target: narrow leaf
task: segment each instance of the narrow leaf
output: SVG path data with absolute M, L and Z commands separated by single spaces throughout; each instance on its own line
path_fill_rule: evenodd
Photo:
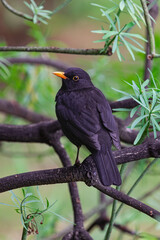
M 126 1 L 122 0 L 119 5 L 120 10 L 123 11 L 123 10 L 125 6 L 125 2 Z
M 142 127 L 137 136 L 134 142 L 134 146 L 135 145 L 141 140 L 143 133 L 144 135 L 145 129 L 146 131 L 148 127 L 148 123 L 147 121 L 143 127 Z
M 132 118 L 136 112 L 139 108 L 141 106 L 137 106 L 135 107 L 131 110 L 130 117 Z
M 137 124 L 143 119 L 146 117 L 148 117 L 148 115 L 145 115 L 141 116 L 135 119 L 132 124 L 131 127 L 131 129 L 134 129 Z
M 118 36 L 116 36 L 114 42 L 113 41 L 112 53 L 114 53 L 116 51 L 118 43 Z
M 133 60 L 135 60 L 135 58 L 134 54 L 131 49 L 130 46 L 129 46 L 127 41 L 120 35 L 120 37 L 122 40 L 124 44 L 128 50 L 130 54 L 131 55 Z

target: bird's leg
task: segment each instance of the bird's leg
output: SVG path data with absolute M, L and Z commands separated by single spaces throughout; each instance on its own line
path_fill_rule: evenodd
M 80 147 L 79 145 L 77 148 L 77 154 L 76 158 L 75 165 L 80 165 L 79 157 L 79 153 Z

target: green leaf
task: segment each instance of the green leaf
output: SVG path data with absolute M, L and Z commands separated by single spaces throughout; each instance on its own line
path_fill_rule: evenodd
M 144 133 L 147 129 L 149 124 L 148 120 L 143 127 L 142 127 L 137 136 L 134 142 L 134 145 L 138 144 L 138 143 L 142 138 Z
M 107 41 L 103 39 L 99 39 L 101 40 L 97 40 L 93 41 L 94 43 L 105 42 Z M 102 50 L 102 52 L 103 52 L 103 51 Z
M 128 50 L 130 54 L 131 55 L 133 60 L 135 60 L 135 58 L 134 54 L 131 49 L 130 46 L 129 46 L 127 41 L 120 35 L 120 37 L 124 44 Z
M 149 111 L 151 110 L 147 108 L 144 104 L 134 97 L 135 96 L 130 95 L 131 98 L 133 99 L 138 103 L 140 103 L 138 104 L 142 106 L 148 111 Z
M 159 112 L 160 110 L 160 104 L 159 104 L 157 105 L 156 105 L 152 111 L 153 112 Z
M 17 206 L 20 207 L 17 205 L 17 202 L 18 202 L 18 204 L 20 205 L 20 202 L 19 199 L 12 190 L 10 190 L 11 194 L 13 195 L 11 196 L 12 201 L 15 203 Z M 17 200 L 15 201 L 15 200 Z M 16 201 L 18 201 L 16 202 Z
M 106 13 L 106 12 L 101 9 L 102 13 L 106 16 L 114 30 L 117 31 L 116 27 L 112 19 L 109 15 L 109 14 Z
M 127 24 L 126 25 L 124 29 L 127 30 L 128 30 L 134 26 L 136 24 L 132 21 Z
M 150 110 L 149 107 L 146 102 L 144 98 L 144 96 L 140 95 L 140 100 L 143 105 L 144 106 L 148 109 Z
M 130 114 L 131 119 L 139 108 L 141 106 L 137 106 L 133 108 L 130 113 Z
M 122 61 L 122 56 L 119 49 L 118 44 L 117 47 L 116 52 L 119 60 Z
M 148 109 L 150 109 L 149 104 L 149 99 L 147 97 L 146 88 L 143 88 L 142 86 L 142 94 L 146 105 Z M 140 97 L 141 99 L 141 94 Z
M 147 42 L 147 40 L 140 35 L 139 34 L 135 34 L 123 32 L 122 34 L 121 32 L 121 35 L 126 36 L 134 37 L 144 41 Z
M 136 3 L 134 3 L 134 7 L 138 14 L 139 17 L 140 17 L 140 19 L 143 21 L 144 25 L 146 25 L 146 23 L 144 17 L 143 17 L 143 9 L 138 5 Z M 139 10 L 141 10 L 139 11 Z M 141 12 L 140 11 L 141 11 Z
M 148 115 L 144 115 L 142 116 L 141 116 L 135 119 L 131 125 L 131 129 L 134 129 L 137 124 L 143 119 L 147 117 L 148 117 Z
M 122 91 L 114 88 L 111 88 L 114 90 L 123 94 L 124 95 L 131 96 L 126 92 Z
M 111 110 L 115 111 L 131 111 L 131 109 L 127 108 L 115 108 Z
M 145 51 L 142 50 L 136 47 L 130 43 L 127 44 L 131 47 L 130 48 L 137 52 L 141 52 L 141 53 L 145 54 Z
M 157 99 L 156 92 L 152 89 L 153 94 L 152 105 L 151 110 L 153 110 L 156 104 Z
M 119 28 L 121 28 L 120 25 L 120 20 L 118 16 L 116 14 L 116 17 L 118 28 L 119 31 L 123 31 Z
M 152 120 L 152 124 L 154 124 L 158 131 L 160 131 L 160 127 L 156 120 L 155 120 L 153 116 L 151 116 Z
M 52 213 L 61 219 L 65 221 L 73 224 L 73 222 L 69 220 L 58 214 L 52 211 L 48 211 L 51 213 Z
M 119 33 L 115 31 L 108 31 L 108 33 L 107 33 L 103 36 L 103 40 L 104 39 L 108 38 L 114 35 L 117 35 Z
M 135 82 L 135 81 L 132 80 L 132 86 L 135 93 L 137 97 L 138 97 L 140 93 L 139 88 Z
M 122 0 L 119 5 L 120 10 L 121 10 L 122 12 L 125 7 L 125 2 L 126 1 Z
M 159 238 L 147 233 L 141 233 L 140 236 L 141 239 L 148 240 L 159 240 Z
M 118 36 L 116 36 L 114 42 L 113 41 L 112 53 L 114 53 L 116 51 L 118 43 Z
M 96 6 L 97 7 L 106 9 L 106 7 L 95 3 L 91 3 L 92 6 Z
M 157 134 L 156 127 L 154 123 L 153 116 L 151 116 L 151 120 L 153 128 L 154 138 L 157 138 Z
M 137 24 L 140 29 L 141 27 L 138 21 L 136 16 L 131 12 L 129 8 L 128 9 L 127 8 L 128 12 L 133 19 L 136 24 Z
M 93 30 L 90 32 L 103 34 L 110 32 L 111 31 L 105 30 Z M 113 31 L 112 30 L 112 32 L 113 32 Z
M 144 88 L 148 85 L 150 81 L 148 79 L 144 81 L 142 85 L 143 89 Z
M 128 35 L 125 35 L 125 38 L 128 38 L 135 43 L 141 48 L 143 49 L 143 46 L 137 41 L 132 37 Z M 122 33 L 122 35 L 123 35 L 123 34 Z
M 112 7 L 107 10 L 105 10 L 106 15 L 107 14 L 110 14 L 114 12 L 117 8 L 117 6 L 113 6 L 115 7 Z
M 134 8 L 132 4 L 129 0 L 126 0 L 127 4 L 129 8 L 133 15 L 134 13 L 135 15 L 135 12 Z
M 49 208 L 50 204 L 49 205 L 49 201 L 46 197 L 46 208 Z
M 149 68 L 148 69 L 148 70 L 150 73 L 152 80 L 154 84 L 155 88 L 157 88 L 156 82 L 155 82 L 153 74 Z

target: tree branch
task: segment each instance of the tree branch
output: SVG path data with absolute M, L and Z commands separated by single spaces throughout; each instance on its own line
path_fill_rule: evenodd
M 5 0 L 1 0 L 1 1 L 5 8 L 14 14 L 20 17 L 30 21 L 33 21 L 33 17 L 29 15 L 16 10 L 17 9 L 12 8 Z
M 144 80 L 148 79 L 150 78 L 150 74 L 149 70 L 151 70 L 152 60 L 153 57 L 156 57 L 154 56 L 150 57 L 151 50 L 150 43 L 150 36 L 149 38 L 148 26 L 146 29 L 146 38 L 148 41 L 146 44 L 146 52 L 145 61 L 144 76 Z M 158 14 L 158 5 L 156 1 L 155 4 L 154 1 L 155 0 L 148 0 L 147 5 L 149 4 L 149 5 L 153 3 L 154 3 L 154 4 L 149 10 L 149 14 L 151 15 L 154 20 L 157 18 Z M 152 29 L 153 32 L 154 30 L 154 22 L 152 19 L 151 22 L 153 31 Z
M 70 192 L 73 209 L 74 215 L 74 221 L 75 225 L 74 226 L 74 230 L 70 233 L 67 233 L 67 235 L 69 234 L 69 238 L 67 239 L 72 239 L 73 236 L 78 232 L 80 237 L 85 232 L 86 232 L 83 225 L 83 216 L 81 204 L 77 186 L 77 184 L 72 182 L 73 183 L 69 183 L 69 190 Z M 52 146 L 58 155 L 64 167 L 70 167 L 71 165 L 71 164 L 70 160 L 63 146 L 61 145 L 60 140 L 61 135 L 56 134 L 55 139 L 53 139 L 52 144 Z M 86 239 L 86 240 L 90 238 L 89 235 L 87 232 L 88 236 Z M 76 239 L 76 238 L 77 237 L 73 238 Z
M 54 136 L 55 132 L 61 129 L 61 127 L 58 121 L 44 121 L 46 122 L 41 122 L 36 124 L 22 125 L 19 126 L 15 125 L 0 124 L 0 141 L 17 142 L 26 142 L 45 143 L 52 146 L 54 144 L 53 141 L 57 141 Z M 151 157 L 155 157 L 155 158 L 160 156 L 160 138 L 155 139 L 152 137 L 148 137 L 145 142 L 139 145 L 123 149 L 119 151 L 114 151 L 113 153 L 115 158 L 117 162 L 117 164 L 121 164 L 124 163 L 138 160 Z
M 146 23 L 149 36 L 150 48 L 150 52 L 151 56 L 154 56 L 155 54 L 155 41 L 154 34 L 151 21 L 149 11 L 148 9 L 146 0 L 140 0 L 141 2 L 142 7 L 144 12 L 144 15 Z
M 56 53 L 69 54 L 86 55 L 105 55 L 110 56 L 110 52 L 108 51 L 104 52 L 104 51 L 102 52 L 103 49 L 102 48 L 98 49 L 90 48 L 92 49 L 85 49 L 67 48 L 49 47 L 36 47 L 18 46 L 3 46 L 5 47 L 0 47 L 0 52 L 8 52 L 8 51 L 12 52 L 16 51 L 17 52 L 47 52 Z
M 42 65 L 42 64 L 47 66 L 55 68 L 59 70 L 64 71 L 68 68 L 71 67 L 65 63 L 61 62 L 63 61 L 53 60 L 49 58 L 43 57 L 32 57 L 26 56 L 28 57 L 14 57 L 6 58 L 7 61 L 11 64 L 31 64 Z M 3 58 L 1 61 L 0 59 L 0 63 L 1 62 L 5 64 L 5 62 L 3 62 Z
M 0 112 L 1 112 L 18 117 L 22 118 L 28 121 L 33 123 L 37 123 L 41 121 L 48 121 L 52 119 L 47 116 L 45 116 L 41 114 L 36 113 L 20 105 L 18 102 L 14 101 L 8 101 L 6 100 L 0 99 Z
M 40 185 L 49 184 L 66 183 L 70 182 L 81 181 L 86 182 L 105 194 L 136 209 L 157 220 L 160 221 L 159 216 L 160 218 L 160 212 L 145 204 L 111 187 L 106 187 L 102 185 L 99 181 L 96 169 L 91 156 L 88 156 L 85 160 L 79 167 L 75 166 L 61 168 L 55 169 L 44 170 L 18 174 L 6 177 L 0 179 L 0 192 L 4 192 L 9 190 L 18 188 L 22 187 Z

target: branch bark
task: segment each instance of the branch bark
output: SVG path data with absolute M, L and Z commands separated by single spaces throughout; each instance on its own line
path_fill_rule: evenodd
M 146 31 L 146 38 L 148 41 L 146 44 L 146 52 L 145 61 L 144 76 L 144 80 L 148 79 L 150 78 L 150 74 L 149 70 L 151 70 L 152 64 L 152 58 L 155 57 L 155 54 L 151 56 L 151 45 L 150 38 L 153 31 L 154 33 L 154 23 L 152 19 L 151 22 L 151 26 L 152 30 L 150 28 L 150 31 L 149 30 L 147 26 Z M 149 11 L 149 13 L 155 21 L 156 17 L 157 19 L 158 13 L 158 5 L 156 1 L 155 3 L 151 8 Z M 153 0 L 149 0 L 147 1 L 148 5 L 153 3 L 155 1 Z M 150 33 L 151 30 L 152 31 L 151 34 Z
M 31 64 L 40 65 L 44 65 L 55 68 L 59 70 L 64 71 L 71 66 L 69 66 L 69 65 L 61 61 L 55 60 L 49 59 L 51 58 L 41 57 L 31 57 L 28 56 L 24 57 L 14 57 L 6 58 L 7 61 L 11 64 Z M 0 63 L 1 62 L 5 64 L 5 62 L 3 62 L 3 58 L 1 61 L 0 59 Z
M 14 101 L 9 101 L 1 99 L 0 100 L 0 112 L 14 116 L 22 118 L 28 121 L 33 123 L 37 123 L 41 121 L 48 121 L 52 119 L 50 117 L 40 114 L 36 113 L 20 105 L 18 102 Z
M 36 124 L 22 125 L 19 126 L 15 125 L 0 124 L 0 141 L 15 142 L 28 142 L 41 143 L 45 143 L 52 146 L 57 140 L 56 140 L 54 135 L 56 131 L 60 130 L 62 128 L 61 127 L 58 121 L 44 121 L 46 122 L 41 122 Z M 123 149 L 119 151 L 114 151 L 113 153 L 115 158 L 117 162 L 117 164 L 121 164 L 146 158 L 152 157 L 156 158 L 160 156 L 160 137 L 156 139 L 153 138 L 151 133 L 151 137 L 147 138 L 145 142 L 139 145 L 126 148 Z
M 87 55 L 103 55 L 110 56 L 110 51 L 108 51 L 104 52 L 102 48 L 96 49 L 93 48 L 89 49 L 90 48 L 85 49 L 67 48 L 49 47 L 37 47 L 19 46 L 3 46 L 5 47 L 0 47 L 0 52 L 45 52 L 67 54 Z
M 85 160 L 79 167 L 75 166 L 65 167 L 63 168 L 44 170 L 18 174 L 6 177 L 0 179 L 0 192 L 5 192 L 5 191 L 22 187 L 40 185 L 48 184 L 65 183 L 78 181 L 82 181 L 94 187 L 105 194 L 136 209 L 157 220 L 160 221 L 160 212 L 145 204 L 111 187 L 106 187 L 102 185 L 99 181 L 97 172 L 91 156 L 88 156 Z

